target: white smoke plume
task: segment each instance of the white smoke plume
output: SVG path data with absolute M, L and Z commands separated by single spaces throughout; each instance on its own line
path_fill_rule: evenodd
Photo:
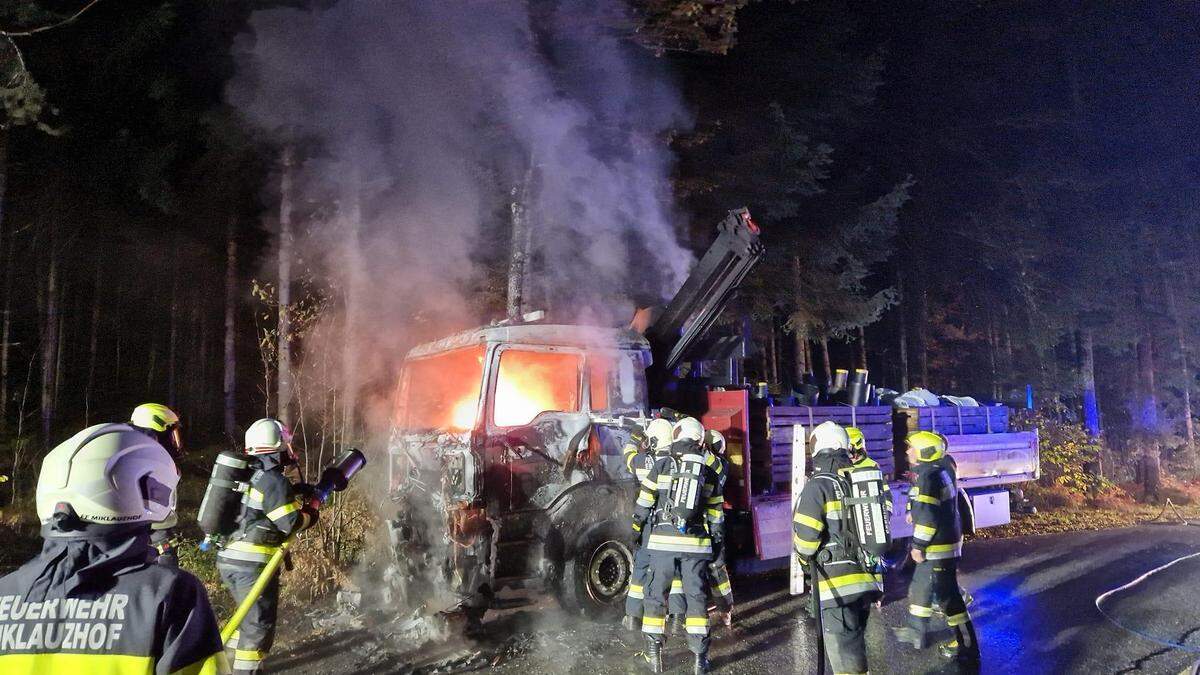
M 529 206 L 533 217 L 534 303 L 548 306 L 556 321 L 627 321 L 635 302 L 662 301 L 681 284 L 692 258 L 679 244 L 669 185 L 672 160 L 665 138 L 688 121 L 672 83 L 663 75 L 661 63 L 607 26 L 624 9 L 616 3 L 591 0 L 551 2 L 499 2 L 343 0 L 328 7 L 256 11 L 235 47 L 237 70 L 226 97 L 251 124 L 279 142 L 292 142 L 303 160 L 297 172 L 298 199 L 308 215 L 296 245 L 304 265 L 331 280 L 349 320 L 353 369 L 370 375 L 394 371 L 395 359 L 414 341 L 482 322 L 480 298 L 500 287 L 508 248 L 509 192 L 535 167 Z M 352 388 L 369 377 L 344 373 Z

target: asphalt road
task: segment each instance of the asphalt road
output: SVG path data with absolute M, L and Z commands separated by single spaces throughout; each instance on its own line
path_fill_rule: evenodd
M 1179 673 L 1200 656 L 1168 645 L 1185 645 L 1200 652 L 1200 555 L 1184 560 L 1109 596 L 1102 605 L 1109 618 L 1096 609 L 1095 598 L 1179 557 L 1200 551 L 1200 527 L 1147 525 L 1135 528 L 974 542 L 967 545 L 960 581 L 976 598 L 971 610 L 979 630 L 983 653 L 983 673 Z M 278 647 L 268 661 L 272 672 L 323 673 L 493 672 L 532 675 L 538 673 L 613 673 L 646 672 L 632 655 L 641 647 L 640 637 L 623 632 L 619 627 L 566 616 L 546 597 L 507 598 L 508 608 L 488 615 L 484 635 L 474 640 L 424 640 L 425 635 L 396 631 L 393 623 L 374 629 L 329 625 L 308 638 Z M 765 575 L 734 580 L 738 605 L 734 626 L 715 633 L 712 654 L 718 673 L 814 673 L 814 629 L 799 621 L 802 600 L 788 596 L 783 575 Z M 906 578 L 893 578 L 881 612 L 874 612 L 868 630 L 868 651 L 873 673 L 952 673 L 957 671 L 931 649 L 920 653 L 897 645 L 887 628 L 904 623 Z M 691 662 L 681 635 L 668 643 L 669 672 L 691 672 Z

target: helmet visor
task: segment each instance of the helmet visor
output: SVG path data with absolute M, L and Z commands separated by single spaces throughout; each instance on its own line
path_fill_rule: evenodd
M 170 427 L 167 431 L 169 441 L 172 447 L 168 448 L 170 450 L 175 454 L 180 454 L 183 452 L 184 448 L 181 425 L 177 424 Z

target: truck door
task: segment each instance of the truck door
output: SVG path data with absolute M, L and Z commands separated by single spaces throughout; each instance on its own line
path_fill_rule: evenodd
M 496 374 L 490 385 L 488 417 L 488 454 L 507 469 L 498 472 L 501 483 L 498 497 L 502 509 L 508 512 L 543 508 L 569 484 L 563 473 L 563 467 L 574 444 L 587 440 L 588 416 L 582 411 L 583 391 L 583 354 L 575 350 L 551 347 L 513 346 L 495 350 L 493 370 Z
M 648 412 L 644 367 L 645 357 L 642 352 L 634 350 L 623 351 L 589 352 L 587 358 L 587 370 L 588 374 L 587 399 L 588 409 L 593 417 L 613 419 L 621 417 L 645 417 Z M 598 457 L 592 458 L 608 477 L 616 479 L 631 477 L 624 465 L 622 450 L 629 437 L 628 429 L 613 425 L 597 425 L 595 439 L 599 446 L 596 450 Z

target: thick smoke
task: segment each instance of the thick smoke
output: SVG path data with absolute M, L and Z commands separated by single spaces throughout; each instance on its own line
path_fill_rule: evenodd
M 681 282 L 692 258 L 678 243 L 668 181 L 671 163 L 665 136 L 686 122 L 678 97 L 653 58 L 605 27 L 623 10 L 612 3 L 578 0 L 554 3 L 346 0 L 324 9 L 275 9 L 256 12 L 236 46 L 237 73 L 226 96 L 251 124 L 279 142 L 292 144 L 301 162 L 297 170 L 297 246 L 302 267 L 331 282 L 346 331 L 327 330 L 351 336 L 345 367 L 373 375 L 385 372 L 412 342 L 481 322 L 484 302 L 501 303 L 508 246 L 510 191 L 525 186 L 533 230 L 532 308 L 548 307 L 556 321 L 626 321 L 635 303 L 665 299 Z M 346 371 L 344 384 L 352 391 L 367 378 Z

